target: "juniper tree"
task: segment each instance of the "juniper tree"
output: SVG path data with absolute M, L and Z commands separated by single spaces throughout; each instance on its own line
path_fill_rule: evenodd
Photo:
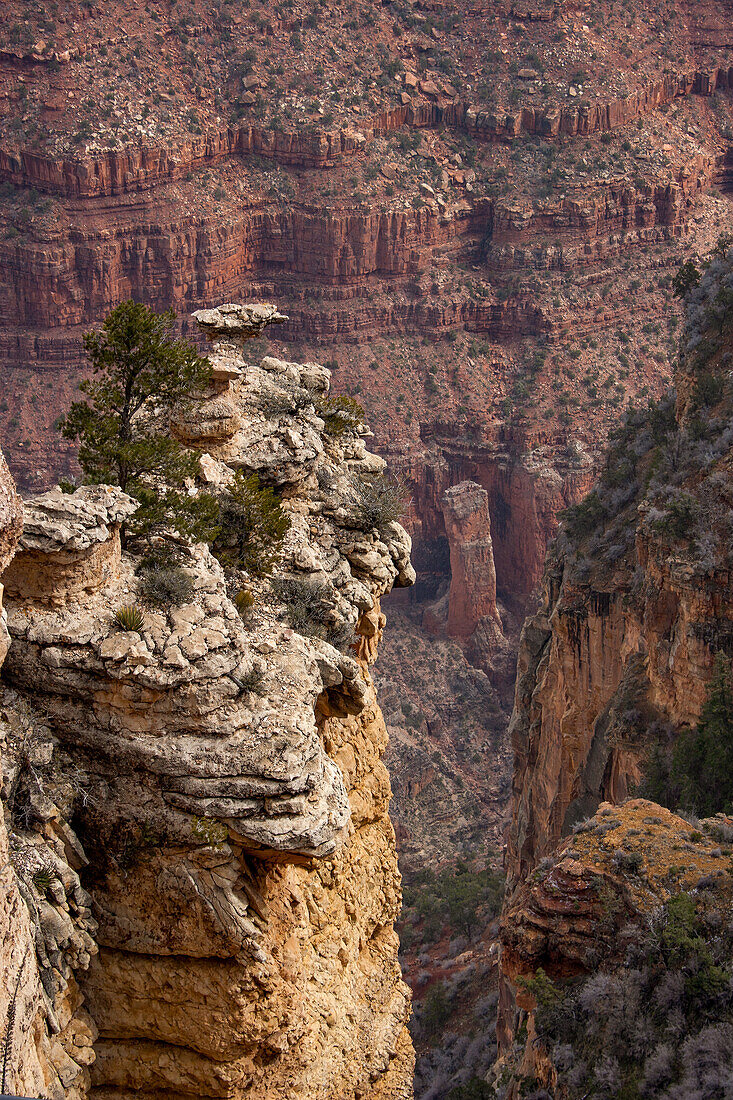
M 716 658 L 712 677 L 708 687 L 706 700 L 696 729 L 681 737 L 673 753 L 672 778 L 680 790 L 683 805 L 701 815 L 709 815 L 721 811 L 730 812 L 733 808 L 733 695 L 729 663 L 720 652 Z
M 141 503 L 129 526 L 132 533 L 147 534 L 158 528 L 172 528 L 182 536 L 195 539 L 211 538 L 217 511 L 215 500 L 203 493 L 193 498 L 183 491 L 184 481 L 197 473 L 197 457 L 167 433 L 171 410 L 181 408 L 209 383 L 211 366 L 191 344 L 175 337 L 173 329 L 175 314 L 171 310 L 158 314 L 140 303 L 126 301 L 110 312 L 99 331 L 87 332 L 82 339 L 94 375 L 79 385 L 88 400 L 74 402 L 59 427 L 66 438 L 79 441 L 79 460 L 86 483 L 116 484 Z

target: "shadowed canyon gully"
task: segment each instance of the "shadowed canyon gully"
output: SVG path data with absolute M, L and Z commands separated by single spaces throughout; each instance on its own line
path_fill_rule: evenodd
M 4 666 L 3 729 L 11 856 L 3 933 L 6 1005 L 19 966 L 27 967 L 21 1010 L 28 1027 L 13 1060 L 16 1085 L 61 1096 L 406 1098 L 412 1095 L 413 1050 L 406 1028 L 410 999 L 399 970 L 394 926 L 401 895 L 393 832 L 387 813 L 389 782 L 380 757 L 388 739 L 369 674 L 384 623 L 378 600 L 393 584 L 412 584 L 408 536 L 397 523 L 378 531 L 362 527 L 354 485 L 362 472 L 381 470 L 383 461 L 365 450 L 363 429 L 329 437 L 313 407 L 330 385 L 324 368 L 268 358 L 245 373 L 240 344 L 278 316 L 271 307 L 227 307 L 198 315 L 214 338 L 212 395 L 176 429 L 207 436 L 201 483 L 227 485 L 235 468 L 254 472 L 283 491 L 290 522 L 280 572 L 327 595 L 329 622 L 355 639 L 347 651 L 291 628 L 269 582 L 260 582 L 246 624 L 234 604 L 221 566 L 204 545 L 182 550 L 194 597 L 181 607 L 148 613 L 138 633 L 114 626 L 115 609 L 136 600 L 135 562 L 120 546 L 120 524 L 136 505 L 118 489 L 95 485 L 66 494 L 57 489 L 26 500 L 24 532 L 4 575 L 6 612 L 12 643 Z M 17 537 L 17 506 L 7 477 L 6 560 Z M 271 420 L 258 411 L 264 390 L 292 404 Z M 49 986 L 32 950 L 19 959 L 35 935 L 39 960 L 48 955 Z M 13 890 L 26 896 L 33 921 Z M 73 809 L 76 836 L 66 821 Z

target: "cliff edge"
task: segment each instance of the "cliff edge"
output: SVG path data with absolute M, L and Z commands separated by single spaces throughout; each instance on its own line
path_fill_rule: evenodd
M 408 1098 L 414 1057 L 406 1026 L 410 995 L 400 976 L 393 923 L 400 905 L 400 882 L 388 807 L 390 781 L 380 759 L 388 739 L 369 674 L 384 623 L 378 599 L 394 585 L 411 584 L 410 542 L 403 528 L 370 510 L 365 487 L 382 474 L 384 462 L 366 451 L 364 425 L 331 406 L 325 368 L 267 358 L 258 365 L 245 363 L 243 342 L 280 317 L 273 307 L 224 306 L 196 317 L 213 341 L 211 390 L 172 424 L 173 433 L 200 452 L 200 475 L 188 491 L 225 492 L 238 470 L 275 490 L 290 523 L 273 579 L 226 570 L 205 544 L 176 547 L 187 596 L 166 606 L 149 606 L 141 592 L 140 560 L 121 544 L 120 528 L 136 505 L 118 489 L 88 485 L 68 494 L 56 489 L 25 502 L 25 531 L 4 578 L 11 644 L 5 667 L 7 692 L 48 728 L 55 764 L 74 774 L 73 820 L 88 862 L 82 876 L 98 926 L 80 988 L 94 1033 L 89 1086 L 78 1093 L 96 1097 L 211 1097 Z M 125 630 L 116 612 L 134 604 L 143 619 Z

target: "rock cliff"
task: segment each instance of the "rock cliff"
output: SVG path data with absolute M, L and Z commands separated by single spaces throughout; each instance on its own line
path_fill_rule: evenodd
M 118 489 L 88 486 L 67 494 L 55 489 L 25 502 L 25 531 L 5 578 L 12 643 L 4 672 L 15 699 L 41 709 L 57 754 L 76 770 L 75 826 L 87 852 L 83 877 L 98 924 L 93 940 L 98 951 L 79 983 L 93 1036 L 90 1096 L 260 1097 L 409 1098 L 414 1057 L 408 1034 L 409 992 L 401 979 L 393 924 L 401 901 L 393 832 L 387 813 L 390 783 L 380 758 L 388 740 L 369 675 L 384 624 L 378 600 L 393 585 L 413 582 L 405 530 L 365 509 L 364 486 L 381 476 L 384 463 L 365 450 L 365 427 L 333 417 L 325 368 L 266 358 L 258 365 L 245 363 L 243 342 L 280 317 L 273 308 L 229 306 L 202 312 L 197 319 L 213 340 L 211 391 L 194 410 L 182 411 L 171 429 L 199 447 L 201 473 L 198 488 L 222 491 L 238 469 L 277 489 L 290 523 L 273 583 L 226 571 L 205 545 L 177 547 L 191 593 L 181 605 L 145 606 L 135 556 L 120 546 L 120 526 L 136 505 Z M 144 606 L 144 622 L 132 631 L 115 624 L 116 611 L 130 603 Z
M 558 919 L 564 940 L 552 939 L 565 975 L 593 968 L 577 944 L 598 932 L 592 912 L 576 896 L 572 860 L 559 861 L 558 909 L 531 885 L 563 839 L 602 803 L 621 804 L 635 792 L 650 790 L 674 806 L 684 794 L 671 769 L 673 747 L 683 732 L 698 721 L 706 701 L 716 654 L 729 664 L 732 608 L 730 587 L 731 391 L 727 367 L 730 343 L 729 283 L 733 254 L 723 245 L 699 271 L 691 270 L 675 392 L 643 411 L 632 412 L 614 437 L 601 478 L 592 493 L 571 510 L 547 560 L 540 610 L 526 621 L 522 634 L 511 735 L 515 755 L 512 816 L 507 855 L 510 891 L 506 912 L 502 1036 L 508 1044 L 517 1022 L 510 1007 L 519 991 L 518 976 L 533 969 L 516 960 L 533 956 L 544 920 Z M 581 912 L 574 930 L 559 920 L 572 904 Z M 529 906 L 533 915 L 516 919 Z
M 96 1029 L 83 1004 L 77 980 L 97 950 L 90 896 L 80 883 L 79 873 L 87 864 L 84 851 L 68 820 L 74 801 L 73 780 L 68 767 L 49 768 L 54 756 L 54 742 L 44 715 L 15 692 L 4 688 L 0 695 L 0 739 L 3 815 L 0 821 L 0 855 L 2 886 L 0 909 L 0 1010 L 4 1024 L 2 1091 L 43 1094 L 56 1100 L 80 1100 L 87 1095 Z M 0 569 L 9 567 L 23 526 L 22 509 L 4 460 L 0 457 Z M 5 609 L 0 605 L 0 663 L 4 660 L 10 643 Z

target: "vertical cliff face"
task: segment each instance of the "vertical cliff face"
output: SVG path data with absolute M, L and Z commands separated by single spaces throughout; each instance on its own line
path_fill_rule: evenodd
M 410 995 L 401 978 L 393 923 L 400 905 L 400 881 L 388 812 L 389 781 L 381 759 L 388 738 L 369 675 L 384 624 L 378 598 L 394 585 L 412 583 L 408 538 L 401 526 L 368 510 L 364 487 L 380 478 L 383 462 L 366 451 L 363 425 L 338 420 L 327 400 L 328 374 L 321 366 L 265 359 L 258 367 L 244 362 L 242 342 L 278 316 L 273 309 L 225 307 L 198 316 L 214 340 L 212 389 L 198 408 L 182 413 L 173 428 L 202 449 L 200 485 L 218 491 L 240 469 L 277 488 L 290 521 L 274 582 L 225 571 L 205 546 L 177 548 L 192 592 L 181 606 L 145 606 L 134 556 L 120 548 L 119 527 L 135 505 L 118 490 L 87 486 L 67 495 L 55 490 L 26 502 L 26 526 L 16 558 L 6 573 L 11 647 L 5 672 L 20 700 L 34 696 L 60 749 L 80 775 L 75 821 L 90 862 L 83 874 L 98 917 L 98 952 L 81 987 L 95 1029 L 90 1096 L 104 1097 L 294 1097 L 383 1100 L 410 1097 L 414 1056 L 406 1027 Z M 134 633 L 115 625 L 116 609 L 138 601 L 144 606 L 144 624 Z
M 73 801 L 70 777 L 62 771 L 48 771 L 55 750 L 50 730 L 38 710 L 12 690 L 0 689 L 0 741 L 3 815 L 0 819 L 0 857 L 2 892 L 0 903 L 0 1010 L 4 1024 L 5 1062 L 2 1078 L 2 1091 L 48 1096 L 56 1100 L 79 1100 L 87 1095 L 92 1046 L 97 1031 L 86 1012 L 77 980 L 96 951 L 96 924 L 91 914 L 91 899 L 81 885 L 78 873 L 87 862 L 82 847 L 67 820 Z M 23 525 L 22 509 L 4 460 L 0 455 L 0 568 L 6 569 L 13 557 Z M 5 608 L 0 607 L 0 664 L 5 659 L 10 641 Z
M 731 657 L 732 623 L 730 533 L 733 457 L 730 417 L 733 398 L 728 371 L 730 328 L 727 297 L 733 254 L 719 249 L 688 296 L 675 394 L 641 412 L 632 412 L 614 437 L 600 481 L 582 503 L 571 510 L 547 560 L 540 610 L 527 620 L 522 634 L 511 733 L 515 757 L 512 818 L 507 855 L 510 888 L 504 926 L 505 960 L 501 1035 L 506 1047 L 514 1032 L 518 975 L 533 971 L 517 958 L 531 958 L 539 924 L 532 918 L 517 932 L 517 913 L 535 902 L 534 880 L 563 839 L 603 802 L 618 804 L 650 781 L 652 763 L 657 770 L 654 783 L 676 797 L 665 774 L 671 747 L 682 730 L 696 722 L 703 709 L 716 653 Z M 568 882 L 557 890 L 563 913 L 571 911 L 560 896 Z M 590 970 L 588 959 L 577 958 L 576 968 Z

